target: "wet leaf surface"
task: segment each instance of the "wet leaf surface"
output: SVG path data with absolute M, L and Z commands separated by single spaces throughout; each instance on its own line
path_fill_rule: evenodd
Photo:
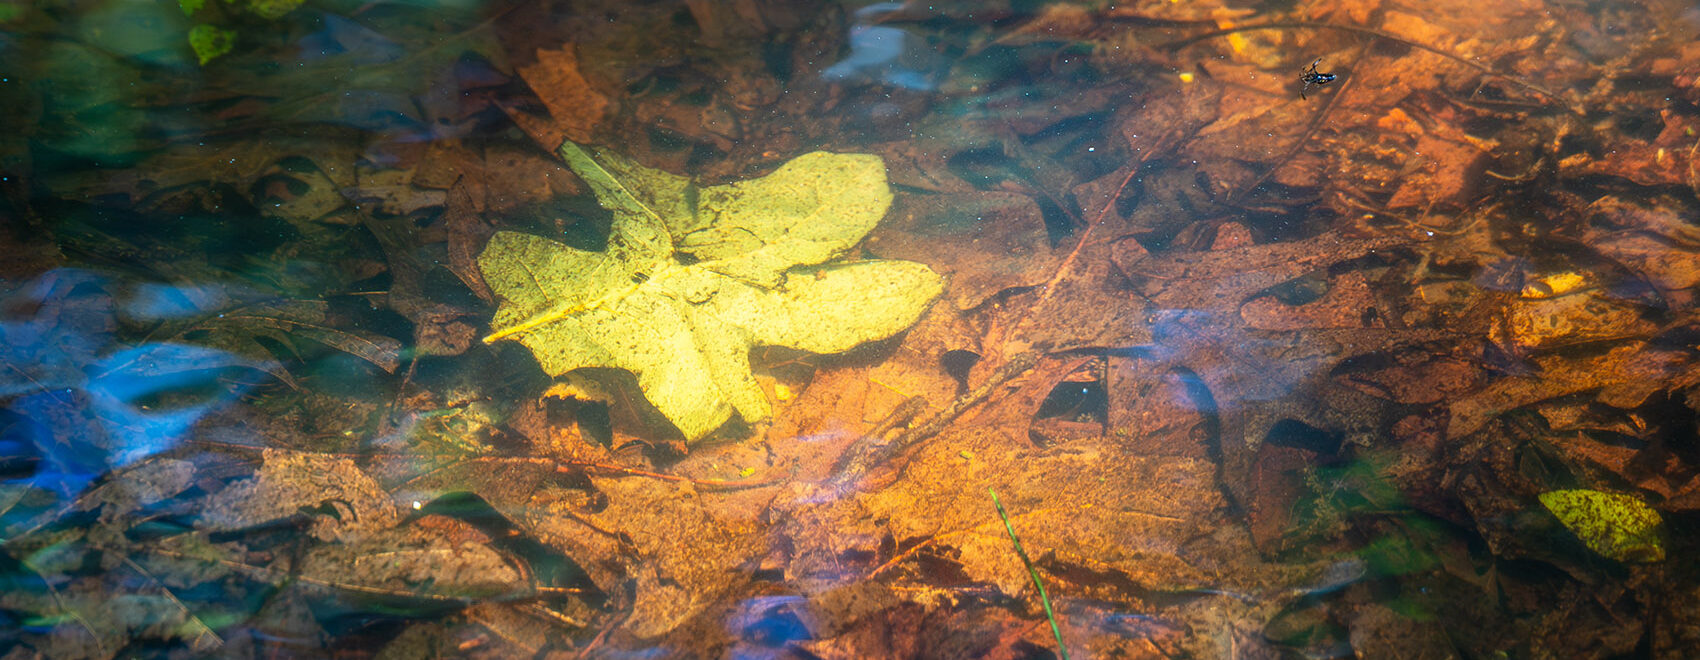
M 1695 362 L 1700 56 L 1687 3 L 1438 2 L 1414 6 L 1365 1 L 1310 5 L 995 3 L 585 3 L 446 7 L 207 4 L 194 10 L 37 5 L 0 14 L 20 66 L 0 108 L 14 129 L 0 141 L 0 542 L 0 649 L 9 654 L 99 658 L 133 655 L 442 656 L 1033 657 L 1057 652 L 1047 609 L 1071 655 L 1128 657 L 1686 656 L 1700 592 L 1686 563 L 1700 491 Z M 568 319 L 641 287 L 730 323 L 706 340 L 737 378 L 654 378 L 688 359 L 551 361 L 547 352 L 491 349 L 475 338 Z M 834 286 L 833 273 L 896 260 L 922 264 L 930 276 L 901 292 L 917 299 L 888 330 L 829 346 L 758 332 L 765 298 L 817 294 L 788 318 L 839 329 L 869 320 L 868 286 Z M 771 195 L 794 161 L 818 150 L 879 162 L 876 191 L 847 169 Z M 689 339 L 703 324 L 661 324 L 652 310 L 596 320 L 605 341 Z M 191 23 L 235 34 L 230 51 L 196 65 Z M 620 282 L 541 277 L 576 261 L 616 264 Z M 1043 602 L 986 489 L 998 492 L 1049 597 Z M 494 273 L 518 235 L 548 245 Z M 866 206 L 840 237 L 820 208 Z M 598 146 L 602 166 L 556 151 L 566 142 Z M 680 406 L 711 409 L 709 421 L 680 423 Z M 549 291 L 516 304 L 515 283 Z

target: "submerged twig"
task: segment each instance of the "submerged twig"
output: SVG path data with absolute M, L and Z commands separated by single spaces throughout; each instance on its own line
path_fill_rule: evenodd
M 907 427 L 928 405 L 924 396 L 912 396 L 901 403 L 895 408 L 877 425 L 852 443 L 834 464 L 831 470 L 830 475 L 861 474 L 878 462 L 882 457 L 880 453 L 884 445 L 883 441 L 887 433 L 900 426 Z
M 1276 172 L 1298 154 L 1323 125 L 1325 120 L 1340 100 L 1353 85 L 1358 76 L 1350 75 L 1341 84 L 1333 94 L 1328 96 L 1322 107 L 1312 118 L 1305 131 L 1291 147 L 1257 178 L 1231 195 L 1227 200 L 1230 205 L 1237 204 L 1269 179 Z M 1376 40 L 1372 39 L 1364 45 L 1354 63 L 1355 69 Z
M 155 576 L 133 560 L 119 552 L 118 557 L 128 566 L 159 588 L 162 594 L 184 614 L 185 622 L 198 627 L 192 647 L 194 651 L 201 652 L 222 648 L 226 641 L 178 598 L 174 592 Z M 211 639 L 211 649 L 204 647 L 200 641 Z
M 1020 542 L 1007 513 L 993 488 L 987 487 L 998 513 L 1012 541 L 1015 551 L 1023 563 L 1039 593 L 1046 616 L 1057 643 L 1059 656 L 1064 660 L 1068 660 L 1069 656 L 1044 585 L 1035 567 Z
M 865 436 L 849 449 L 840 461 L 828 483 L 832 488 L 842 488 L 861 478 L 867 471 L 940 432 L 967 411 L 988 399 L 1002 385 L 1034 368 L 1039 360 L 1034 352 L 1025 352 L 1015 356 L 991 375 L 977 388 L 959 397 L 944 409 L 917 425 L 909 428 L 890 442 L 879 444 L 880 438 L 873 435 Z M 923 398 L 915 397 L 905 402 L 888 419 L 897 418 L 898 414 L 913 406 L 916 412 L 926 404 Z
M 1012 336 L 1017 335 L 1034 317 L 1034 313 L 1051 300 L 1063 280 L 1071 274 L 1083 250 L 1088 244 L 1097 228 L 1105 224 L 1122 193 L 1142 169 L 1137 163 L 1130 167 L 1120 183 L 1108 196 L 1104 205 L 1092 220 L 1080 234 L 1073 247 L 1054 273 L 1038 290 L 1038 295 L 1026 308 L 1019 317 L 1008 334 Z M 1019 355 L 1011 361 L 1021 359 L 1024 355 Z
M 1039 356 L 1033 352 L 1023 352 L 1015 356 L 992 374 L 977 388 L 958 398 L 950 405 L 918 425 L 910 428 L 899 436 L 890 444 L 894 452 L 900 452 L 938 433 L 970 409 L 985 401 L 999 388 L 1009 381 L 1031 370 L 1037 365 Z
M 1241 25 L 1207 32 L 1170 42 L 1162 47 L 1171 50 L 1176 50 L 1201 41 L 1243 32 L 1266 30 L 1305 29 L 1337 30 L 1389 40 L 1409 47 L 1429 52 L 1457 62 L 1489 76 L 1497 77 L 1549 99 L 1565 105 L 1566 110 L 1578 115 L 1586 114 L 1582 108 L 1569 105 L 1568 101 L 1559 95 L 1539 85 L 1497 70 L 1466 57 L 1438 47 L 1411 40 L 1379 29 L 1343 24 L 1283 21 L 1250 25 Z
M 698 478 L 631 468 L 613 464 L 574 460 L 555 460 L 559 472 L 571 467 L 589 470 L 597 470 L 619 474 L 644 477 L 667 481 L 680 482 L 717 489 L 743 489 L 783 484 L 784 479 L 757 478 L 753 479 L 731 480 Z

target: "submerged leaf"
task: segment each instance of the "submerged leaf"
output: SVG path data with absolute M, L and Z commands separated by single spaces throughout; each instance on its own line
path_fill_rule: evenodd
M 233 47 L 236 35 L 234 31 L 207 24 L 201 24 L 192 27 L 188 35 L 188 40 L 201 65 L 205 65 L 212 60 L 229 52 Z M 186 3 L 184 11 L 189 11 Z
M 266 19 L 277 19 L 289 13 L 301 5 L 304 0 L 248 0 L 247 5 L 250 11 Z
M 486 342 L 513 337 L 529 348 L 545 371 L 554 377 L 584 367 L 614 367 L 634 372 L 647 398 L 691 440 L 703 436 L 727 420 L 733 410 L 752 423 L 768 417 L 769 404 L 750 371 L 748 352 L 756 343 L 826 353 L 893 336 L 913 324 L 942 289 L 942 279 L 922 263 L 881 260 L 819 265 L 853 247 L 881 218 L 891 198 L 878 157 L 816 153 L 797 158 L 766 178 L 695 191 L 685 179 L 648 169 L 612 154 L 591 154 L 568 142 L 561 154 L 615 216 L 606 252 L 586 252 L 540 237 L 508 232 L 496 233 L 478 260 L 487 282 L 502 300 Z
M 1625 562 L 1658 562 L 1666 558 L 1660 537 L 1662 521 L 1658 513 L 1640 499 L 1630 495 L 1579 489 L 1546 492 L 1539 496 L 1540 501 L 1568 528 L 1592 550 L 1606 557 Z
M 625 245 L 643 257 L 660 258 L 677 251 L 709 270 L 772 289 L 780 283 L 786 270 L 795 266 L 821 264 L 842 254 L 862 239 L 884 216 L 892 201 L 883 161 L 875 155 L 814 152 L 797 157 L 770 174 L 757 179 L 698 189 L 686 178 L 642 166 L 610 151 L 590 152 L 568 141 L 559 150 L 570 167 L 591 185 L 601 204 L 616 216 L 610 252 Z

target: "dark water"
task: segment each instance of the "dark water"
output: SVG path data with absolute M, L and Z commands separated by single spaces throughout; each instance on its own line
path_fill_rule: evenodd
M 1695 288 L 1700 282 L 1700 12 L 1683 3 L 1446 2 L 1420 3 L 777 2 L 307 3 L 249 0 L 231 3 L 73 2 L 0 6 L 0 192 L 0 656 L 9 657 L 1509 657 L 1690 657 L 1700 640 L 1700 582 L 1688 562 L 1700 503 Z

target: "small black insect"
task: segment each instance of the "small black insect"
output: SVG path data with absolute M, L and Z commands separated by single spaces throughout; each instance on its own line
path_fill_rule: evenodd
M 1306 100 L 1305 93 L 1311 85 L 1315 85 L 1320 86 L 1328 84 L 1335 80 L 1337 74 L 1319 72 L 1317 68 L 1321 61 L 1320 57 L 1307 68 L 1303 71 L 1300 80 L 1305 84 L 1301 91 L 1301 99 Z

